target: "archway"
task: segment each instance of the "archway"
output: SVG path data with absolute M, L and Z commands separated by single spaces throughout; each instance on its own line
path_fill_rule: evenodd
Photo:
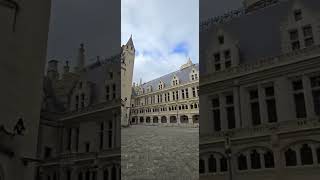
M 140 123 L 144 123 L 144 118 L 142 117 L 140 117 Z
M 161 123 L 167 123 L 167 119 L 166 116 L 162 116 L 161 119 Z
M 153 118 L 153 123 L 158 123 L 158 118 L 159 117 L 155 116 Z
M 170 123 L 177 123 L 177 119 L 176 116 L 170 116 Z
M 188 117 L 189 116 L 183 115 L 181 116 L 180 117 L 180 122 L 183 123 L 188 123 L 189 122 Z
M 199 115 L 193 115 L 192 118 L 193 123 L 199 123 Z

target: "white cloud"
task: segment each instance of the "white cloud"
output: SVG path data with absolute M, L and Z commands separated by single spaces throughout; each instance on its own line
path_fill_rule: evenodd
M 187 57 L 191 57 L 194 62 L 198 62 L 198 31 L 199 23 L 198 0 L 122 0 L 122 21 L 122 44 L 126 43 L 132 33 L 136 51 L 138 51 L 135 61 L 134 81 L 138 82 L 141 77 L 144 83 L 145 82 L 166 74 L 173 71 L 177 70 L 179 66 L 187 61 Z M 185 43 L 187 47 L 186 52 L 180 52 L 173 53 L 174 48 L 181 43 Z

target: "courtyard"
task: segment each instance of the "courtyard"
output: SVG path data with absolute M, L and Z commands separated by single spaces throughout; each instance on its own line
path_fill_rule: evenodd
M 198 152 L 199 140 L 198 135 L 199 131 L 198 128 L 167 127 L 136 125 L 129 128 L 125 128 L 121 130 L 121 162 L 122 180 L 198 180 Z

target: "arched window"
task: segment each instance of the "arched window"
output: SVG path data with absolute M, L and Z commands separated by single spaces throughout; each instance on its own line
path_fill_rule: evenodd
M 320 163 L 320 147 L 318 147 L 316 151 L 317 155 L 317 159 L 319 165 Z
M 205 163 L 203 159 L 199 159 L 199 173 L 201 174 L 205 173 Z
M 224 157 L 223 156 L 220 160 L 220 168 L 221 172 L 224 172 L 228 170 L 228 168 L 227 159 Z
M 103 180 L 108 180 L 110 178 L 108 177 L 109 175 L 108 169 L 105 169 L 103 173 Z
M 250 155 L 251 161 L 252 170 L 253 169 L 260 169 L 261 167 L 260 154 L 255 150 L 254 149 Z
M 301 161 L 302 165 L 306 165 L 313 164 L 313 161 L 312 150 L 309 145 L 305 144 L 304 143 L 300 150 Z
M 216 160 L 213 155 L 210 155 L 209 160 L 208 169 L 209 167 L 209 172 L 216 172 L 217 171 L 216 166 Z
M 241 170 L 247 170 L 248 169 L 247 160 L 246 156 L 242 154 L 238 156 L 238 169 Z
M 117 167 L 113 166 L 111 172 L 111 178 L 112 180 L 116 180 L 116 176 L 117 172 L 116 173 L 116 168 Z
M 285 153 L 285 156 L 286 166 L 295 166 L 297 165 L 297 161 L 296 152 L 289 148 Z
M 274 168 L 274 157 L 272 152 L 270 151 L 269 151 L 264 154 L 265 168 Z
M 78 175 L 78 180 L 82 180 L 83 179 L 82 176 L 82 172 L 79 172 Z

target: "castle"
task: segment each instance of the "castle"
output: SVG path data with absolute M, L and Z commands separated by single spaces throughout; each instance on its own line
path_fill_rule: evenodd
M 319 12 L 320 2 L 316 0 L 244 0 L 244 7 L 239 11 L 234 11 L 218 18 L 212 18 L 201 25 L 202 29 L 200 33 L 200 106 L 200 152 L 199 165 L 200 179 L 259 179 L 264 180 L 289 179 L 293 180 L 304 179 L 314 180 L 319 179 L 320 149 L 320 124 L 319 120 L 320 110 L 320 28 L 320 16 Z
M 75 179 L 99 179 L 120 180 L 121 142 L 120 143 L 121 125 L 126 125 L 129 115 L 127 106 L 130 106 L 131 89 L 135 50 L 131 36 L 126 45 L 123 45 L 120 53 L 112 57 L 105 59 L 97 58 L 95 63 L 85 65 L 86 60 L 85 49 L 83 43 L 78 50 L 77 64 L 73 72 L 71 72 L 68 62 L 64 65 L 62 77 L 58 70 L 58 60 L 52 60 L 48 61 L 47 74 L 44 80 L 42 105 L 38 144 L 38 158 L 43 160 L 38 167 L 37 176 L 42 178 L 55 180 L 60 179 L 68 180 Z

